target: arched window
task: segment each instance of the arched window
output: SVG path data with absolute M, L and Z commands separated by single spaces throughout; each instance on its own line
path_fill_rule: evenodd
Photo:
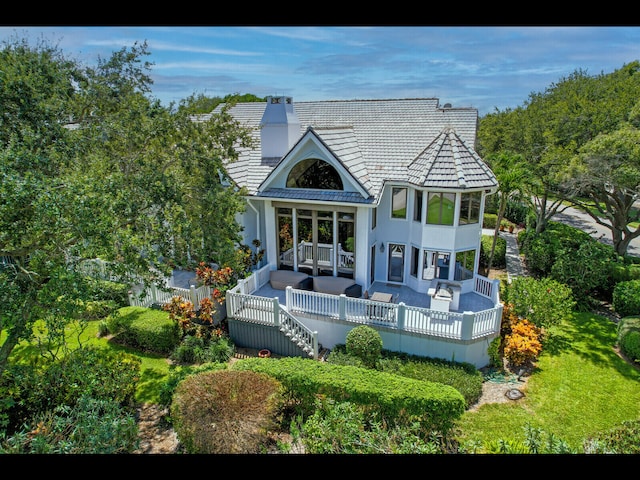
M 343 190 L 343 184 L 339 174 L 333 166 L 326 162 L 318 159 L 307 159 L 299 162 L 293 167 L 288 176 L 286 184 L 286 188 L 303 188 L 318 189 L 339 190 Z

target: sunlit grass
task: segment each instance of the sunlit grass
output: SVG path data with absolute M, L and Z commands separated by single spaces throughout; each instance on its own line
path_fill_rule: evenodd
M 584 439 L 617 426 L 626 420 L 640 419 L 640 371 L 620 358 L 614 351 L 616 325 L 604 317 L 587 313 L 579 313 L 552 331 L 547 347 L 540 357 L 536 370 L 527 381 L 524 398 L 512 403 L 483 405 L 476 411 L 466 411 L 459 423 L 462 432 L 461 441 L 485 442 L 500 439 L 525 440 L 525 426 L 529 424 L 566 441 L 575 448 L 581 448 Z
M 143 403 L 157 403 L 161 385 L 164 383 L 169 372 L 170 366 L 168 359 L 162 355 L 145 352 L 122 345 L 112 341 L 109 337 L 98 337 L 100 319 L 86 322 L 70 322 L 66 329 L 67 346 L 71 351 L 82 345 L 91 345 L 103 348 L 107 348 L 128 353 L 133 355 L 141 360 L 141 376 L 136 393 L 136 400 Z M 34 343 L 22 342 L 14 348 L 11 357 L 11 362 L 31 362 L 41 356 L 41 349 Z M 34 331 L 41 332 L 37 336 L 44 338 L 42 322 L 37 322 Z M 0 343 L 4 341 L 7 332 L 0 336 Z

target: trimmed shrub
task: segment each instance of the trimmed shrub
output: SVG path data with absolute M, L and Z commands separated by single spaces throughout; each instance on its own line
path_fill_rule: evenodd
M 521 318 L 525 318 L 541 329 L 558 324 L 561 320 L 570 316 L 575 306 L 571 288 L 551 278 L 536 279 L 532 277 L 517 277 L 505 288 L 503 302 L 507 304 L 512 304 L 514 312 Z
M 497 222 L 497 214 L 489 213 L 484 213 L 483 219 L 483 223 L 482 227 L 488 229 L 495 229 Z
M 315 410 L 315 401 L 318 395 L 326 396 L 339 401 L 348 401 L 376 410 L 388 425 L 405 424 L 416 421 L 425 429 L 446 433 L 452 428 L 453 424 L 465 411 L 465 400 L 461 393 L 451 386 L 433 382 L 418 380 L 384 372 L 356 367 L 334 365 L 297 357 L 286 357 L 281 359 L 263 358 L 249 358 L 236 361 L 230 368 L 265 373 L 278 379 L 292 398 L 299 402 L 301 410 L 311 413 Z
M 636 363 L 640 363 L 640 331 L 631 331 L 621 337 L 620 342 L 620 348 L 623 353 L 632 361 Z
M 640 314 L 640 280 L 631 280 L 617 283 L 613 289 L 612 300 L 613 310 L 623 317 Z
M 507 244 L 506 239 L 499 236 L 496 241 L 496 245 L 492 264 L 492 268 L 498 269 L 502 269 L 506 267 L 506 248 Z M 481 240 L 480 258 L 479 261 L 481 267 L 487 268 L 490 253 L 493 242 L 493 235 L 482 235 Z
M 374 368 L 380 358 L 383 344 L 382 339 L 378 331 L 367 325 L 360 325 L 349 331 L 346 337 L 346 352 L 350 355 L 360 358 L 365 366 L 370 368 Z
M 275 425 L 276 415 L 281 405 L 281 384 L 269 375 L 247 371 L 221 370 L 188 376 L 177 386 L 171 406 L 171 417 L 176 434 L 188 453 L 209 454 L 258 454 L 266 443 L 268 430 Z
M 481 373 L 472 363 L 450 361 L 445 359 L 420 356 L 386 350 L 382 349 L 382 357 L 377 366 L 377 370 L 419 380 L 427 381 L 452 386 L 462 394 L 468 407 L 477 402 L 482 394 L 482 388 L 483 378 Z M 344 344 L 336 344 L 332 350 L 326 361 L 336 365 L 365 367 L 360 359 L 346 353 Z
M 178 324 L 171 320 L 168 313 L 160 310 L 131 306 L 119 309 L 117 313 L 107 319 L 108 330 L 114 335 L 118 341 L 137 349 L 154 352 L 164 355 L 169 355 L 180 342 L 181 334 Z
M 169 374 L 160 388 L 159 399 L 159 403 L 162 407 L 169 408 L 172 402 L 174 393 L 179 383 L 185 378 L 190 375 L 200 373 L 227 369 L 227 363 L 206 363 L 201 365 L 186 365 L 171 367 Z
M 640 280 L 640 264 L 615 262 L 611 265 L 610 270 L 611 281 L 614 285 L 620 282 L 625 281 L 636 280 Z
M 617 341 L 621 351 L 625 356 L 636 363 L 640 363 L 640 317 L 632 317 L 623 317 L 618 324 L 617 333 Z

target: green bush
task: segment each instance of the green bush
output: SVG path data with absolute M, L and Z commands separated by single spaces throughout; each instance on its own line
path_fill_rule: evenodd
M 349 402 L 336 402 L 331 399 L 323 401 L 318 401 L 318 405 L 311 416 L 306 419 L 299 429 L 300 433 L 299 441 L 304 445 L 306 454 L 428 454 L 443 453 L 437 443 L 424 440 L 424 433 L 417 424 L 406 426 L 397 426 L 387 429 L 371 412 L 367 412 L 357 405 Z
M 74 406 L 60 405 L 50 411 L 39 412 L 30 423 L 17 432 L 0 443 L 0 453 L 20 454 L 132 454 L 139 444 L 138 427 L 134 413 L 125 409 L 114 400 L 102 399 L 100 400 L 83 395 Z
M 360 358 L 365 366 L 370 368 L 374 368 L 380 358 L 383 344 L 382 339 L 378 331 L 367 325 L 360 325 L 350 330 L 347 334 L 345 346 L 348 354 Z
M 489 213 L 484 213 L 482 227 L 486 229 L 495 229 L 497 222 L 497 214 Z
M 118 307 L 117 303 L 112 300 L 94 300 L 83 303 L 85 307 L 85 311 L 82 316 L 87 320 L 95 320 L 104 319 L 115 311 Z
M 286 357 L 278 359 L 249 358 L 236 361 L 230 368 L 265 373 L 278 379 L 292 398 L 299 403 L 301 410 L 312 413 L 315 407 L 315 401 L 318 395 L 326 396 L 339 401 L 348 401 L 376 410 L 387 425 L 406 424 L 414 421 L 418 422 L 426 429 L 446 433 L 452 428 L 453 422 L 463 414 L 465 409 L 465 400 L 461 393 L 451 386 L 433 382 L 418 380 L 375 370 L 356 367 L 335 365 L 298 357 Z
M 276 423 L 276 416 L 282 403 L 282 391 L 280 383 L 269 375 L 247 371 L 221 370 L 190 375 L 178 384 L 171 406 L 171 415 L 173 426 L 180 441 L 188 453 L 205 454 L 258 454 L 267 442 L 267 433 Z
M 620 348 L 623 353 L 632 361 L 636 363 L 640 363 L 640 331 L 632 331 L 622 336 L 620 340 Z
M 106 280 L 102 280 L 94 278 L 89 278 L 89 285 L 93 300 L 110 301 L 114 302 L 117 308 L 125 307 L 129 305 L 129 299 L 128 297 L 129 285 Z
M 501 371 L 503 368 L 503 361 L 501 351 L 501 347 L 502 337 L 498 336 L 492 340 L 488 347 L 489 363 L 489 367 L 499 368 Z
M 514 311 L 519 317 L 527 319 L 539 328 L 546 328 L 550 326 L 559 324 L 561 320 L 569 317 L 572 313 L 575 306 L 571 288 L 549 277 L 538 279 L 531 277 L 516 277 L 504 290 L 504 303 L 514 305 Z
M 218 362 L 222 363 L 226 362 L 232 357 L 236 347 L 228 336 L 214 336 L 210 338 L 206 338 L 190 335 L 186 335 L 172 353 L 171 358 L 176 361 L 182 363 L 196 363 L 200 364 L 210 362 Z
M 577 250 L 557 252 L 556 260 L 551 268 L 551 278 L 570 287 L 578 306 L 590 307 L 593 299 L 603 295 L 610 299 L 612 294 L 610 285 L 612 285 L 610 273 L 612 264 L 616 263 L 618 257 L 611 246 L 594 241 L 589 241 L 580 245 Z
M 640 280 L 631 280 L 617 283 L 614 287 L 612 297 L 612 304 L 614 311 L 623 317 L 640 314 Z
M 640 454 L 640 420 L 624 421 L 622 425 L 611 430 L 595 436 L 585 441 L 584 450 L 584 454 Z
M 154 352 L 165 355 L 170 355 L 179 343 L 181 339 L 181 334 L 178 324 L 169 318 L 169 314 L 165 311 L 141 307 L 130 306 L 119 309 L 116 314 L 107 319 L 108 329 L 116 338 L 120 342 L 137 349 Z
M 227 369 L 227 363 L 206 363 L 199 365 L 182 365 L 172 366 L 167 377 L 160 387 L 159 398 L 159 404 L 163 407 L 168 408 L 172 404 L 173 396 L 178 384 L 185 378 L 190 375 L 200 373 Z
M 640 317 L 634 316 L 627 316 L 629 317 L 624 317 L 619 321 L 617 329 L 617 341 L 621 351 L 625 356 L 636 363 L 640 363 Z
M 74 406 L 83 395 L 99 400 L 111 400 L 125 407 L 132 408 L 135 403 L 135 393 L 140 376 L 141 360 L 133 355 L 110 349 L 87 346 L 73 351 L 61 359 L 39 367 L 23 365 L 11 365 L 3 376 L 0 388 L 0 398 L 5 397 L 13 399 L 12 405 L 5 409 L 9 422 L 7 429 L 14 432 L 20 424 L 29 422 L 31 418 L 43 412 L 51 411 L 59 406 Z
M 610 270 L 611 282 L 614 286 L 618 283 L 623 281 L 636 280 L 640 280 L 640 264 L 630 263 L 615 262 L 610 266 Z
M 527 205 L 513 200 L 508 200 L 506 206 L 504 217 L 510 221 L 515 224 L 525 224 L 529 213 L 530 209 Z
M 583 243 L 596 242 L 589 234 L 574 227 L 557 222 L 551 221 L 543 232 L 538 234 L 533 228 L 528 228 L 524 233 L 519 236 L 521 253 L 525 256 L 527 263 L 527 268 L 533 276 L 540 277 L 549 276 L 560 251 L 564 255 L 569 255 L 578 250 Z
M 496 245 L 492 262 L 492 268 L 501 269 L 506 267 L 506 250 L 507 244 L 506 239 L 498 236 L 496 240 Z M 481 240 L 480 257 L 479 262 L 481 267 L 487 268 L 488 266 L 489 257 L 493 243 L 494 235 L 482 235 Z
M 472 364 L 465 362 L 457 362 L 436 358 L 432 358 L 391 351 L 382 349 L 382 357 L 377 366 L 377 370 L 410 378 L 452 386 L 462 394 L 465 399 L 467 407 L 477 402 L 482 394 L 482 386 L 483 378 L 481 372 Z M 336 344 L 326 359 L 327 363 L 346 366 L 346 365 L 366 368 L 359 358 L 346 353 L 345 344 Z

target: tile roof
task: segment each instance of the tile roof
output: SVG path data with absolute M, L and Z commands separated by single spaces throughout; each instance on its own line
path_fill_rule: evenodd
M 469 148 L 453 129 L 445 129 L 408 167 L 408 181 L 413 184 L 424 187 L 449 189 L 450 188 L 459 189 L 489 188 L 498 186 L 497 180 L 494 174 L 473 149 Z
M 375 200 L 380 195 L 385 181 L 411 182 L 420 185 L 445 188 L 458 187 L 466 188 L 496 186 L 495 177 L 474 151 L 478 118 L 475 108 L 441 108 L 435 98 L 415 99 L 361 100 L 301 102 L 293 102 L 293 107 L 300 124 L 300 135 L 304 134 L 308 127 L 312 127 L 318 136 L 371 195 Z M 280 158 L 262 158 L 260 150 L 260 122 L 266 107 L 266 102 L 238 103 L 230 108 L 230 114 L 243 125 L 250 129 L 257 145 L 255 149 L 238 149 L 239 159 L 226 167 L 229 175 L 236 183 L 247 187 L 250 194 L 255 195 L 259 186 L 277 164 Z M 444 130 L 451 133 L 439 141 Z

